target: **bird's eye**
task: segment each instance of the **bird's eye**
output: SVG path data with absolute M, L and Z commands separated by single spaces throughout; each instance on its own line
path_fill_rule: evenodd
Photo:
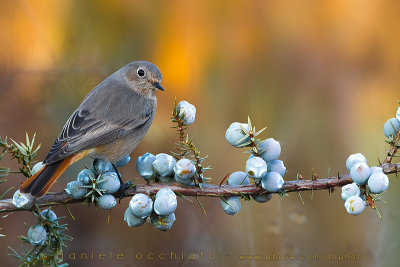
M 143 77 L 145 75 L 145 71 L 142 69 L 140 67 L 137 71 L 138 76 Z

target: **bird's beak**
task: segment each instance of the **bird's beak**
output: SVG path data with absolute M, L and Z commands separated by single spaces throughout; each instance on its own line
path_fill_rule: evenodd
M 153 82 L 152 85 L 156 88 L 162 91 L 164 91 L 164 88 L 160 85 L 161 84 L 157 82 Z

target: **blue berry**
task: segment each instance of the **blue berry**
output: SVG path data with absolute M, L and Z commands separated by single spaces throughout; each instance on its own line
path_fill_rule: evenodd
M 98 197 L 96 202 L 99 207 L 103 209 L 108 210 L 112 209 L 116 204 L 116 200 L 114 196 L 112 195 L 106 194 L 99 197 Z
M 251 157 L 253 158 L 249 158 L 246 163 L 246 172 L 248 176 L 254 179 L 260 179 L 267 173 L 268 169 L 267 164 L 262 158 L 258 157 Z
M 367 164 L 367 159 L 360 153 L 355 153 L 357 154 L 352 154 L 347 158 L 346 163 L 346 167 L 348 171 L 350 171 L 354 164 L 361 162 L 365 162 L 363 163 Z
M 375 173 L 383 173 L 383 169 L 382 168 L 377 166 L 372 166 L 374 167 L 370 167 L 370 169 L 371 175 Z
M 67 184 L 67 188 L 65 190 L 71 197 L 73 199 L 79 199 L 83 197 L 87 194 L 87 188 L 83 187 L 83 183 L 80 181 L 73 181 Z
M 153 202 L 151 198 L 144 194 L 140 193 L 134 195 L 130 201 L 129 206 L 129 207 L 131 211 L 134 215 L 139 217 L 144 218 L 148 216 L 152 213 L 153 209 Z
M 164 176 L 168 176 L 172 174 L 173 174 L 175 163 L 176 165 L 176 160 L 170 155 L 163 153 L 161 153 L 156 155 L 156 158 L 152 164 L 154 169 L 159 175 Z
M 38 225 L 31 226 L 28 230 L 27 236 L 29 240 L 30 243 L 34 246 L 39 245 L 43 245 L 45 242 L 47 238 L 47 234 L 46 229 L 42 226 L 38 224 Z
M 182 180 L 191 180 L 194 175 L 196 171 L 196 168 L 192 161 L 188 159 L 180 159 L 175 165 L 173 168 L 175 175 L 176 176 Z
M 189 125 L 193 124 L 195 120 L 196 110 L 195 106 L 184 100 L 182 101 L 180 101 L 177 106 L 178 112 L 178 116 L 182 116 L 183 114 L 183 125 Z
M 352 215 L 358 215 L 362 213 L 364 211 L 365 207 L 365 201 L 361 198 L 359 196 L 355 195 L 356 196 L 351 196 L 346 200 L 344 205 L 348 213 Z
M 13 204 L 16 208 L 25 209 L 30 209 L 33 205 L 34 200 L 33 196 L 29 193 L 21 193 L 19 189 L 14 193 L 13 198 Z
M 182 179 L 178 177 L 175 174 L 174 179 L 175 181 L 180 184 L 189 186 L 189 185 L 193 184 L 193 180 L 191 179 Z
M 260 145 L 260 150 L 261 152 L 260 157 L 261 157 L 267 162 L 269 162 L 278 159 L 278 156 L 279 158 L 281 152 L 281 148 L 280 143 L 272 138 L 271 138 L 264 140 Z
M 177 195 L 169 188 L 163 188 L 161 189 L 156 193 L 155 198 L 159 197 L 161 195 L 165 194 L 169 194 L 175 196 Z
M 267 163 L 268 168 L 268 172 L 275 172 L 279 173 L 282 177 L 285 175 L 286 171 L 286 167 L 284 165 L 283 161 L 279 160 L 274 160 Z
M 130 227 L 136 227 L 140 226 L 144 224 L 146 220 L 147 219 L 143 218 L 137 216 L 132 213 L 129 207 L 128 207 L 125 212 L 124 215 L 124 220 L 128 225 Z
M 391 118 L 385 123 L 384 128 L 384 132 L 385 136 L 389 138 L 391 136 L 395 136 L 400 127 L 400 123 L 398 119 L 396 118 Z
M 358 185 L 363 185 L 367 184 L 368 179 L 370 176 L 370 169 L 368 165 L 366 163 L 362 162 L 357 162 L 359 163 L 354 164 L 350 171 L 350 175 L 354 182 Z
M 171 229 L 173 224 L 176 219 L 175 214 L 173 213 L 171 214 L 166 216 L 162 216 L 153 214 L 150 219 L 151 222 L 153 226 L 157 229 L 161 231 L 167 231 Z
M 129 162 L 131 158 L 128 154 L 127 156 L 121 159 L 115 163 L 116 167 L 120 167 L 124 166 L 129 163 Z
M 31 171 L 32 177 L 35 174 L 45 166 L 46 165 L 42 162 L 40 162 L 36 163 L 32 168 Z
M 245 172 L 239 171 L 237 171 L 231 174 L 230 175 L 227 181 L 227 184 L 230 185 L 249 185 L 250 183 L 250 181 L 248 177 Z
M 77 179 L 79 181 L 80 181 L 85 185 L 87 185 L 91 183 L 95 178 L 96 177 L 93 171 L 89 169 L 83 169 L 83 170 L 79 172 Z
M 175 194 L 171 189 L 160 192 L 161 190 L 157 193 L 154 202 L 154 211 L 159 215 L 169 215 L 175 212 L 175 211 L 177 207 L 177 198 Z
M 279 173 L 275 172 L 268 172 L 261 180 L 261 184 L 262 188 L 269 192 L 276 192 L 280 191 L 284 183 L 284 181 L 282 177 Z
M 234 196 L 229 197 L 225 198 L 222 200 L 221 198 L 221 205 L 225 213 L 226 213 L 229 215 L 233 215 L 237 213 L 241 210 L 241 203 L 238 197 Z
M 116 173 L 114 172 L 108 172 L 101 174 L 99 178 L 97 180 L 98 188 L 106 191 L 103 192 L 107 194 L 112 194 L 118 191 L 119 190 L 121 185 L 118 177 Z
M 379 172 L 371 175 L 368 180 L 368 187 L 371 193 L 378 194 L 383 192 L 387 190 L 389 185 L 389 180 L 387 175 L 382 172 L 380 174 Z
M 57 217 L 55 213 L 50 209 L 46 209 L 42 211 L 41 214 L 43 217 L 53 221 L 57 220 Z
M 267 193 L 263 194 L 257 195 L 252 195 L 252 197 L 256 202 L 263 203 L 267 202 L 271 199 L 273 194 Z
M 341 197 L 345 202 L 349 197 L 357 195 L 358 197 L 360 194 L 360 190 L 359 186 L 355 183 L 351 183 L 344 186 L 343 185 L 342 189 Z
M 400 121 L 400 106 L 397 110 L 396 115 L 397 120 Z
M 249 131 L 249 127 L 248 124 L 235 122 L 230 125 L 225 134 L 226 139 L 232 146 L 237 147 L 242 145 L 250 141 L 250 137 L 245 138 Z
M 136 162 L 136 168 L 140 176 L 144 178 L 145 180 L 149 180 L 155 176 L 155 171 L 152 164 L 156 159 L 156 156 L 150 153 L 146 152 L 145 154 L 139 157 L 138 158 Z
M 111 163 L 105 159 L 101 158 L 96 158 L 93 162 L 93 164 L 94 172 L 98 175 L 102 173 L 113 171 L 115 171 Z

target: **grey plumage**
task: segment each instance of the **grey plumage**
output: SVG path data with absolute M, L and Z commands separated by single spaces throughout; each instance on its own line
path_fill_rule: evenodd
M 157 67 L 151 63 L 144 61 L 137 61 L 128 64 L 107 78 L 90 92 L 79 106 L 66 122 L 61 133 L 54 143 L 44 162 L 45 166 L 21 185 L 20 192 L 29 193 L 37 197 L 45 194 L 58 178 L 71 164 L 87 155 L 105 158 L 113 163 L 131 153 L 147 132 L 154 118 L 157 104 L 155 94 L 157 90 L 164 90 L 161 86 L 161 74 Z
M 130 63 L 107 78 L 91 91 L 76 110 L 70 117 L 66 123 L 61 133 L 54 143 L 49 153 L 44 162 L 46 164 L 50 164 L 66 158 L 70 156 L 95 147 L 103 146 L 105 151 L 94 151 L 90 154 L 97 154 L 106 158 L 111 161 L 115 161 L 125 156 L 131 152 L 141 140 L 149 128 L 155 115 L 156 107 L 157 103 L 153 83 L 161 83 L 161 74 L 156 66 L 148 62 L 139 62 Z M 102 152 L 107 152 L 107 145 L 118 139 L 125 139 L 132 144 L 126 144 L 131 151 L 126 151 L 123 147 L 119 148 L 124 155 L 115 151 L 109 155 L 102 155 Z M 147 78 L 141 79 L 137 74 L 138 67 L 145 70 Z

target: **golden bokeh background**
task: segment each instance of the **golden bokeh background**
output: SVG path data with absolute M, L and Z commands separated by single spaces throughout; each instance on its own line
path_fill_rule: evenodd
M 233 121 L 246 122 L 248 114 L 258 128 L 269 126 L 263 137 L 272 137 L 282 143 L 281 157 L 288 169 L 285 180 L 294 180 L 298 172 L 309 177 L 314 167 L 320 178 L 346 171 L 345 160 L 350 153 L 362 152 L 373 166 L 383 158 L 387 147 L 383 134 L 383 125 L 387 119 L 394 116 L 400 94 L 400 67 L 399 2 L 395 1 L 138 1 L 125 0 L 111 1 L 40 1 L 0 1 L 0 135 L 23 141 L 25 133 L 36 133 L 42 146 L 37 159 L 43 159 L 67 118 L 92 88 L 113 72 L 133 60 L 146 60 L 155 63 L 162 72 L 165 91 L 158 94 L 158 110 L 154 123 L 143 141 L 131 156 L 135 159 L 147 151 L 155 154 L 172 150 L 176 136 L 169 119 L 174 97 L 187 100 L 197 107 L 196 123 L 188 130 L 204 156 L 209 155 L 207 161 L 213 168 L 208 174 L 216 185 L 228 172 L 244 169 L 246 156 L 225 141 L 224 132 Z M 73 266 L 137 266 L 172 265 L 205 266 L 319 266 L 323 264 L 350 266 L 395 266 L 399 259 L 400 183 L 392 174 L 390 187 L 384 197 L 386 204 L 379 203 L 382 220 L 369 208 L 358 217 L 347 215 L 338 189 L 329 195 L 327 191 L 314 193 L 312 201 L 309 191 L 302 194 L 305 204 L 293 193 L 282 199 L 276 195 L 269 203 L 242 202 L 242 212 L 232 217 L 224 213 L 217 198 L 201 199 L 208 213 L 204 216 L 198 204 L 179 199 L 176 222 L 170 232 L 158 232 L 150 224 L 130 229 L 122 219 L 129 200 L 125 199 L 110 213 L 92 206 L 70 205 L 75 221 L 62 206 L 56 208 L 57 216 L 65 216 L 74 240 L 64 249 L 66 259 L 69 253 L 125 253 L 125 259 L 66 260 Z M 8 245 L 20 250 L 17 235 L 26 235 L 25 223 L 34 224 L 34 217 L 28 212 L 18 212 L 0 220 L 1 232 L 8 235 L 0 239 L 1 266 L 14 266 L 18 263 L 8 255 Z M 171 253 L 203 253 L 205 260 L 145 260 L 147 253 Z M 263 260 L 241 260 L 239 256 L 248 254 L 296 256 L 305 258 L 297 261 Z M 51 190 L 60 191 L 75 177 L 83 163 L 76 163 Z M 121 170 L 124 178 L 139 181 L 134 160 Z M 21 175 L 10 175 L 6 184 L 1 185 L 1 192 L 22 182 Z M 334 255 L 363 255 L 363 260 L 334 260 Z M 331 260 L 306 260 L 309 255 L 331 255 Z M 1 166 L 18 167 L 8 158 L 3 158 Z M 141 261 L 134 258 L 139 252 L 145 256 Z M 217 258 L 209 261 L 208 256 L 214 254 Z

